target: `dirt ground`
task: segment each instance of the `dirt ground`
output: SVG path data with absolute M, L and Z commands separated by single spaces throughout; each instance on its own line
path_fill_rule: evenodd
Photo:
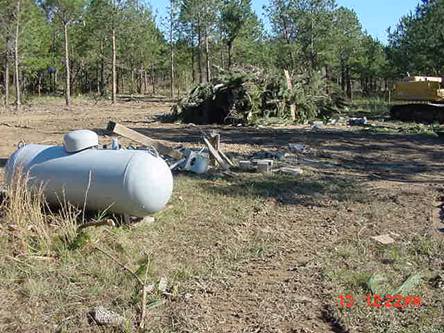
M 114 120 L 152 137 L 164 140 L 176 146 L 201 146 L 200 131 L 214 129 L 220 131 L 223 149 L 235 160 L 247 158 L 258 152 L 289 152 L 287 143 L 303 143 L 310 149 L 304 154 L 292 154 L 277 164 L 301 166 L 305 174 L 299 176 L 273 175 L 269 176 L 240 172 L 234 177 L 176 175 L 175 190 L 170 209 L 156 216 L 156 226 L 139 232 L 129 231 L 119 241 L 141 242 L 153 259 L 153 280 L 165 275 L 171 281 L 172 295 L 148 308 L 147 331 L 177 332 L 444 332 L 443 280 L 444 276 L 443 241 L 444 229 L 440 209 L 444 195 L 444 155 L 442 138 L 392 133 L 375 133 L 359 127 L 331 126 L 316 130 L 306 126 L 274 128 L 267 127 L 193 126 L 160 122 L 162 115 L 169 112 L 169 104 L 160 102 L 125 103 L 115 106 L 105 103 L 78 102 L 71 111 L 64 109 L 60 100 L 50 100 L 29 107 L 20 112 L 0 111 L 0 158 L 4 159 L 14 151 L 18 142 L 50 144 L 61 144 L 64 132 L 83 128 L 95 130 L 105 145 L 111 141 L 104 130 L 109 120 Z M 102 331 L 97 327 L 91 327 L 82 317 L 82 311 L 96 304 L 103 304 L 131 315 L 137 311 L 137 305 L 117 292 L 103 291 L 107 297 L 82 295 L 75 305 L 63 307 L 52 300 L 51 291 L 34 298 L 23 292 L 23 283 L 39 279 L 31 274 L 25 279 L 9 283 L 2 265 L 3 285 L 0 295 L 10 294 L 7 301 L 0 305 L 0 329 L 7 331 L 51 331 L 63 321 L 67 331 Z M 362 300 L 369 293 L 368 280 L 377 273 L 385 275 L 392 286 L 400 286 L 410 275 L 421 274 L 421 283 L 410 293 L 422 297 L 422 306 L 408 309 L 371 308 Z M 338 305 L 339 296 L 351 294 L 359 301 L 351 310 Z M 381 245 L 370 237 L 390 233 L 395 244 Z M 24 305 L 33 316 L 20 315 L 16 309 Z M 66 304 L 73 296 L 67 292 L 60 297 Z M 93 284 L 88 280 L 83 280 L 87 291 Z M 108 283 L 119 287 L 119 279 Z M 63 267 L 66 263 L 54 263 L 54 267 Z

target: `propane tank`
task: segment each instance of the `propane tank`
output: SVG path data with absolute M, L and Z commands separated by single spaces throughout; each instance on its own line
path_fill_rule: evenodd
M 20 171 L 28 177 L 28 188 L 33 189 L 41 187 L 47 201 L 53 204 L 59 204 L 65 201 L 81 207 L 85 204 L 88 209 L 95 210 L 105 210 L 116 213 L 123 213 L 139 217 L 143 217 L 161 210 L 167 203 L 172 195 L 173 185 L 173 178 L 167 163 L 155 153 L 144 150 L 105 150 L 97 149 L 98 139 L 97 135 L 91 131 L 75 131 L 65 135 L 65 146 L 55 146 L 32 144 L 24 145 L 11 155 L 5 167 L 6 182 L 10 185 L 16 172 Z

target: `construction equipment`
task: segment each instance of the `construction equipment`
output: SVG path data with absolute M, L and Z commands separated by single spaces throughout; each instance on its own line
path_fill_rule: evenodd
M 444 123 L 444 83 L 443 78 L 438 77 L 414 76 L 410 76 L 395 84 L 394 88 L 393 99 L 400 101 L 406 101 L 406 103 L 392 106 L 390 112 L 392 118 L 404 121 L 415 121 L 425 123 Z

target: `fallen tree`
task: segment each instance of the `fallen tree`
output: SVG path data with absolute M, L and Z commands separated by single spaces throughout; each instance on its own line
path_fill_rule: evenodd
M 252 123 L 262 118 L 277 117 L 300 123 L 304 123 L 318 117 L 326 117 L 338 112 L 346 105 L 344 97 L 331 84 L 328 90 L 323 79 L 316 73 L 298 75 L 293 77 L 293 83 L 288 75 L 278 75 L 271 73 L 266 73 L 262 70 L 254 67 L 248 68 L 238 68 L 228 72 L 221 70 L 219 75 L 209 83 L 197 85 L 174 105 L 172 109 L 173 117 L 186 123 L 205 124 L 223 124 Z M 326 90 L 334 92 L 327 94 Z

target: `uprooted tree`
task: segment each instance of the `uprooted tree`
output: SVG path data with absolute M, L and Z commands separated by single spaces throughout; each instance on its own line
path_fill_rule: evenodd
M 287 78 L 276 73 L 267 73 L 263 70 L 253 67 L 237 68 L 229 72 L 220 69 L 220 74 L 209 83 L 200 84 L 195 87 L 172 108 L 173 116 L 177 119 L 187 123 L 204 124 L 216 123 L 221 124 L 253 123 L 259 119 L 274 117 L 293 121 L 290 110 L 294 107 L 295 121 L 303 123 L 318 117 L 324 117 L 340 111 L 345 105 L 345 100 L 338 89 L 325 87 L 325 82 L 318 73 L 306 73 L 294 76 L 292 85 L 288 85 Z M 326 91 L 333 91 L 328 95 Z

